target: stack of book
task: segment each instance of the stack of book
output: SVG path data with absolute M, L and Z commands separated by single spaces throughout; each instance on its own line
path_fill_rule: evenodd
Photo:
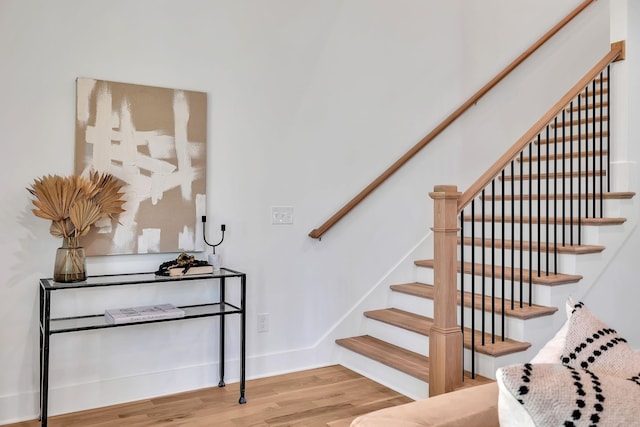
M 184 267 L 175 267 L 167 269 L 170 277 L 184 276 L 188 275 L 209 274 L 213 273 L 214 269 L 212 265 L 196 265 L 198 266 Z
M 176 318 L 184 317 L 185 313 L 184 310 L 178 308 L 171 304 L 163 304 L 157 305 L 135 307 L 116 309 L 109 309 L 105 310 L 105 317 L 107 322 L 111 324 L 119 324 L 139 322 L 152 320 Z
M 194 256 L 190 256 L 186 253 L 182 253 L 176 258 L 178 259 L 168 261 L 161 264 L 155 274 L 163 276 L 178 277 L 192 275 L 200 275 L 213 273 L 215 267 L 203 260 L 196 260 Z

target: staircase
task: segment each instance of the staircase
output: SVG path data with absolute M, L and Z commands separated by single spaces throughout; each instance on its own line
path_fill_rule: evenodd
M 627 220 L 619 215 L 619 201 L 632 198 L 635 193 L 610 191 L 609 140 L 609 64 L 619 57 L 611 52 L 566 95 L 485 174 L 458 199 L 458 219 L 460 231 L 457 236 L 458 258 L 452 265 L 457 272 L 457 318 L 463 332 L 464 387 L 490 381 L 498 367 L 530 359 L 531 338 L 537 340 L 535 351 L 556 330 L 540 332 L 541 328 L 554 328 L 565 315 L 557 313 L 563 300 L 584 279 L 578 268 L 580 258 L 597 256 L 606 249 L 592 229 L 619 227 Z M 434 278 L 436 262 L 432 259 L 414 261 L 416 281 L 391 285 L 389 289 L 389 306 L 364 312 L 367 324 L 373 333 L 335 340 L 341 347 L 360 356 L 350 359 L 352 364 L 367 363 L 369 367 L 360 371 L 384 366 L 402 373 L 398 381 L 406 381 L 407 376 L 417 380 L 426 390 L 433 364 L 429 359 L 428 338 L 432 333 L 435 298 Z

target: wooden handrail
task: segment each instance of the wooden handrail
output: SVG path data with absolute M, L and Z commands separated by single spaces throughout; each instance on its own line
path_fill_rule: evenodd
M 399 159 L 395 162 L 344 206 L 319 227 L 310 232 L 309 236 L 318 239 L 370 194 L 390 177 L 419 152 L 488 92 L 553 36 L 587 7 L 597 0 L 585 0 L 539 39 L 471 97 L 446 118 Z
M 619 59 L 623 59 L 624 53 L 624 42 L 617 42 L 612 44 L 610 52 L 604 57 L 586 74 L 543 116 L 504 154 L 475 182 L 462 195 L 458 201 L 458 214 L 518 155 L 543 129 L 547 125 L 575 98 L 586 85 L 590 82 L 609 64 Z

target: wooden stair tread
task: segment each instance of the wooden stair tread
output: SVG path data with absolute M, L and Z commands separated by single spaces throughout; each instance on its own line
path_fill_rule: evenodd
M 575 159 L 581 157 L 606 156 L 608 155 L 608 151 L 606 150 L 596 150 L 595 152 L 592 150 L 579 152 L 576 150 L 572 153 L 568 152 L 553 154 L 548 155 L 541 153 L 541 155 L 525 156 L 523 154 L 522 160 L 518 157 L 514 160 L 517 162 L 528 163 L 531 158 L 532 163 L 539 161 L 544 162 L 550 160 L 564 160 Z
M 588 226 L 620 225 L 626 222 L 626 218 L 580 218 L 581 225 Z M 536 224 L 539 219 L 541 225 L 546 225 L 547 221 L 547 217 L 518 217 L 520 216 L 512 217 L 508 216 L 504 217 L 497 215 L 492 219 L 496 222 L 504 222 L 508 223 L 513 222 L 519 223 L 519 222 Z M 571 223 L 569 218 L 554 218 L 550 217 L 547 222 L 550 224 L 559 224 L 570 225 Z M 492 220 L 491 215 L 485 215 L 484 219 L 481 215 L 476 215 L 473 219 L 475 222 L 479 222 L 483 221 L 489 224 Z M 471 215 L 464 215 L 464 221 L 472 221 Z M 573 220 L 573 225 L 577 225 L 579 221 L 576 217 Z
M 371 336 L 367 335 L 363 335 L 349 338 L 337 339 L 336 343 L 350 350 L 379 362 L 426 382 L 429 382 L 429 357 L 407 350 Z M 476 374 L 473 379 L 467 370 L 464 374 L 465 379 L 463 383 L 459 388 L 466 388 L 494 382 L 492 379 Z
M 546 174 L 548 173 L 536 174 L 531 174 L 515 175 L 513 176 L 505 174 L 504 177 L 499 175 L 499 179 L 508 182 L 513 180 L 517 181 L 522 180 L 534 180 L 559 179 L 585 177 L 585 176 L 590 177 L 596 176 L 597 177 L 602 177 L 606 176 L 606 171 L 602 170 L 579 171 L 561 173 L 561 172 Z
M 586 118 L 582 117 L 579 122 L 577 118 L 572 121 L 567 118 L 564 123 L 564 125 L 562 121 L 557 121 L 557 125 L 553 122 L 548 125 L 552 127 L 556 127 L 560 128 L 565 127 L 570 127 L 575 126 L 582 125 L 586 123 L 593 123 L 594 118 L 590 117 Z M 605 116 L 596 116 L 595 119 L 597 123 L 601 120 L 604 122 L 608 121 L 608 116 L 604 115 Z M 595 112 L 599 114 L 599 111 Z
M 511 317 L 525 320 L 554 314 L 558 309 L 555 307 L 547 307 L 534 304 L 530 306 L 525 304 L 521 308 L 517 303 L 512 310 L 511 305 L 509 301 L 505 301 L 505 315 Z M 434 285 L 415 282 L 411 283 L 397 284 L 390 287 L 393 291 L 408 294 L 414 296 L 433 300 L 435 289 Z M 464 303 L 465 307 L 472 307 L 472 292 L 464 292 Z M 496 314 L 502 314 L 502 298 L 495 298 L 496 305 L 495 310 Z M 482 310 L 482 296 L 476 295 L 474 301 L 475 309 Z M 491 311 L 492 298 L 489 296 L 485 296 L 485 311 Z M 460 306 L 462 293 L 458 290 L 457 295 L 457 302 Z
M 413 313 L 394 308 L 388 308 L 386 309 L 372 310 L 364 313 L 366 317 L 398 327 L 423 335 L 428 336 L 433 325 L 433 319 Z M 531 344 L 526 342 L 521 342 L 509 339 L 502 341 L 497 336 L 495 342 L 491 344 L 491 334 L 484 333 L 485 345 L 481 345 L 483 335 L 481 331 L 474 331 L 476 348 L 476 352 L 496 357 L 523 351 L 529 348 Z M 470 349 L 472 344 L 471 335 L 471 329 L 464 327 L 464 347 Z
M 413 313 L 394 308 L 371 310 L 365 312 L 364 315 L 368 318 L 374 319 L 391 325 L 423 335 L 428 336 L 433 325 L 433 319 Z
M 494 244 L 496 249 L 510 249 L 526 251 L 547 251 L 552 252 L 556 249 L 559 254 L 582 254 L 601 253 L 605 248 L 605 246 L 597 245 L 558 245 L 551 243 L 542 242 L 516 241 L 496 239 L 493 243 L 491 239 L 485 239 L 483 243 L 482 238 L 476 238 L 472 241 L 471 237 L 464 237 L 464 246 L 471 246 L 473 242 L 476 247 L 477 246 L 491 247 Z M 461 239 L 458 237 L 458 244 L 461 245 Z
M 429 357 L 416 353 L 367 335 L 356 337 L 337 339 L 336 343 L 350 350 L 372 359 L 426 382 L 429 382 Z
M 542 285 L 559 285 L 571 283 L 575 283 L 581 280 L 582 276 L 578 275 L 562 274 L 563 273 L 546 275 L 542 272 L 539 277 L 537 271 L 533 271 L 531 275 L 531 280 L 533 284 Z M 504 276 L 505 280 L 510 280 L 517 281 L 521 280 L 520 268 L 512 269 L 509 267 L 504 267 Z M 481 264 L 475 264 L 475 274 L 479 276 L 483 275 L 489 278 L 492 274 L 492 267 L 488 265 L 483 267 Z M 434 264 L 433 259 L 427 260 L 420 260 L 413 262 L 417 267 L 433 268 Z M 495 279 L 502 279 L 502 266 L 494 266 L 493 272 Z M 523 268 L 522 275 L 522 282 L 528 282 L 531 272 Z M 464 262 L 464 274 L 472 274 L 472 265 L 468 262 Z M 457 265 L 457 271 L 460 273 L 462 269 L 460 262 L 458 260 Z
M 596 97 L 599 97 L 600 94 L 608 94 L 608 87 L 604 87 L 601 91 L 601 89 L 596 89 L 595 93 Z M 580 93 L 581 98 L 590 97 L 594 94 L 593 90 L 590 90 L 588 95 L 584 95 L 586 94 L 583 92 Z
M 566 135 L 565 136 L 564 140 L 560 137 L 551 138 L 547 140 L 546 138 L 539 141 L 536 139 L 531 142 L 537 144 L 558 143 L 574 141 L 584 141 L 585 139 L 590 140 L 594 139 L 594 133 L 581 133 L 579 134 L 574 132 L 574 136 Z M 595 138 L 608 137 L 608 133 L 606 132 L 595 132 Z
M 599 101 L 594 104 L 590 103 L 583 103 L 579 106 L 575 102 L 573 107 L 569 106 L 564 110 L 567 112 L 573 111 L 576 112 L 580 110 L 593 110 L 595 106 L 596 111 L 600 109 L 600 107 L 605 107 L 609 106 L 607 101 L 600 103 Z
M 521 195 L 517 194 L 513 195 L 497 195 L 493 198 L 497 201 L 506 200 L 504 201 L 521 200 L 525 201 L 532 200 L 582 200 L 586 199 L 591 200 L 595 197 L 598 198 L 602 197 L 603 200 L 620 200 L 631 199 L 635 196 L 635 192 L 604 192 L 606 193 L 571 194 L 529 194 Z

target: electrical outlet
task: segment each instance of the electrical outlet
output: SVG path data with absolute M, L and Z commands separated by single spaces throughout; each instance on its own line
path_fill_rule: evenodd
M 260 332 L 267 332 L 269 329 L 269 314 L 267 313 L 259 313 L 257 316 L 257 331 Z

